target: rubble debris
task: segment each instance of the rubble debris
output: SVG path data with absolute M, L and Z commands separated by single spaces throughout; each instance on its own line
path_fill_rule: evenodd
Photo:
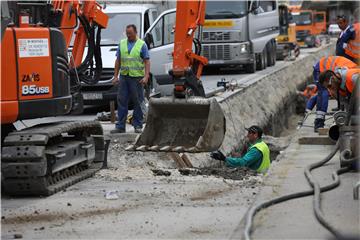
M 106 192 L 105 197 L 106 200 L 117 200 L 119 197 L 116 190 L 114 190 Z
M 192 176 L 201 175 L 201 174 L 200 170 L 195 168 L 192 169 L 186 168 L 182 169 L 178 169 L 178 171 L 179 171 L 181 175 L 188 176 Z
M 99 112 L 98 114 L 97 112 L 96 119 L 99 121 L 110 121 L 111 119 L 111 113 L 109 112 Z
M 223 179 L 241 180 L 246 179 L 250 176 L 255 176 L 257 175 L 256 171 L 246 168 L 227 168 L 229 167 L 213 168 L 207 167 L 205 168 L 184 169 L 178 169 L 181 175 L 191 176 L 202 175 L 206 175 L 211 176 L 209 175 L 225 178 Z
M 151 170 L 155 176 L 170 176 L 171 174 L 171 172 L 166 170 L 157 169 L 153 169 Z
M 18 233 L 17 233 L 15 234 L 14 235 L 14 239 L 19 239 L 23 238 L 23 235 Z

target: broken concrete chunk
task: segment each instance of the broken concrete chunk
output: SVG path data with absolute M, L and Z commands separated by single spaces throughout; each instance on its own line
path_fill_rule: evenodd
M 106 192 L 105 197 L 106 200 L 115 200 L 119 198 L 119 197 L 116 190 L 113 190 Z
M 170 176 L 171 174 L 171 172 L 169 171 L 158 169 L 152 169 L 151 171 L 153 172 L 155 176 Z

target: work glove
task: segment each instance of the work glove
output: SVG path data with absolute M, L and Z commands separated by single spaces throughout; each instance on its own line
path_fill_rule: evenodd
M 216 160 L 225 161 L 225 157 L 226 158 L 222 152 L 218 150 L 216 151 L 214 151 L 210 153 L 210 157 L 216 159 Z

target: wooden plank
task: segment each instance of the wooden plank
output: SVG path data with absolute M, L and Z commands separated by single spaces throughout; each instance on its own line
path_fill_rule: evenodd
M 192 168 L 193 168 L 193 166 L 188 156 L 184 153 L 183 153 L 179 156 L 182 158 L 184 162 L 187 166 L 187 167 Z
M 110 101 L 110 117 L 111 123 L 115 123 L 116 119 L 115 112 L 115 103 L 114 101 Z
M 174 161 L 175 161 L 178 168 L 186 168 L 187 166 L 183 160 L 178 153 L 172 152 L 169 153 L 169 154 Z
M 313 137 L 302 137 L 298 139 L 298 143 L 304 145 L 335 145 L 335 142 L 329 138 L 327 137 L 320 136 L 317 136 Z
M 319 128 L 318 130 L 318 134 L 321 135 L 326 135 L 327 137 L 329 130 L 329 128 Z

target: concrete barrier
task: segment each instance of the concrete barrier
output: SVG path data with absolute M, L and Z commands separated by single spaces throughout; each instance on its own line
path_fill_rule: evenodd
M 269 74 L 265 75 L 253 80 L 245 87 L 236 91 L 225 97 L 217 97 L 226 117 L 226 134 L 221 149 L 226 153 L 230 153 L 233 147 L 241 145 L 247 132 L 244 128 L 253 125 L 258 125 L 262 127 L 266 127 L 270 121 L 276 121 L 276 116 L 285 107 L 284 104 L 288 102 L 289 97 L 295 95 L 297 87 L 305 84 L 306 81 L 312 78 L 313 64 L 322 57 L 332 55 L 334 52 L 335 43 L 331 43 L 320 48 L 314 53 L 298 59 Z

